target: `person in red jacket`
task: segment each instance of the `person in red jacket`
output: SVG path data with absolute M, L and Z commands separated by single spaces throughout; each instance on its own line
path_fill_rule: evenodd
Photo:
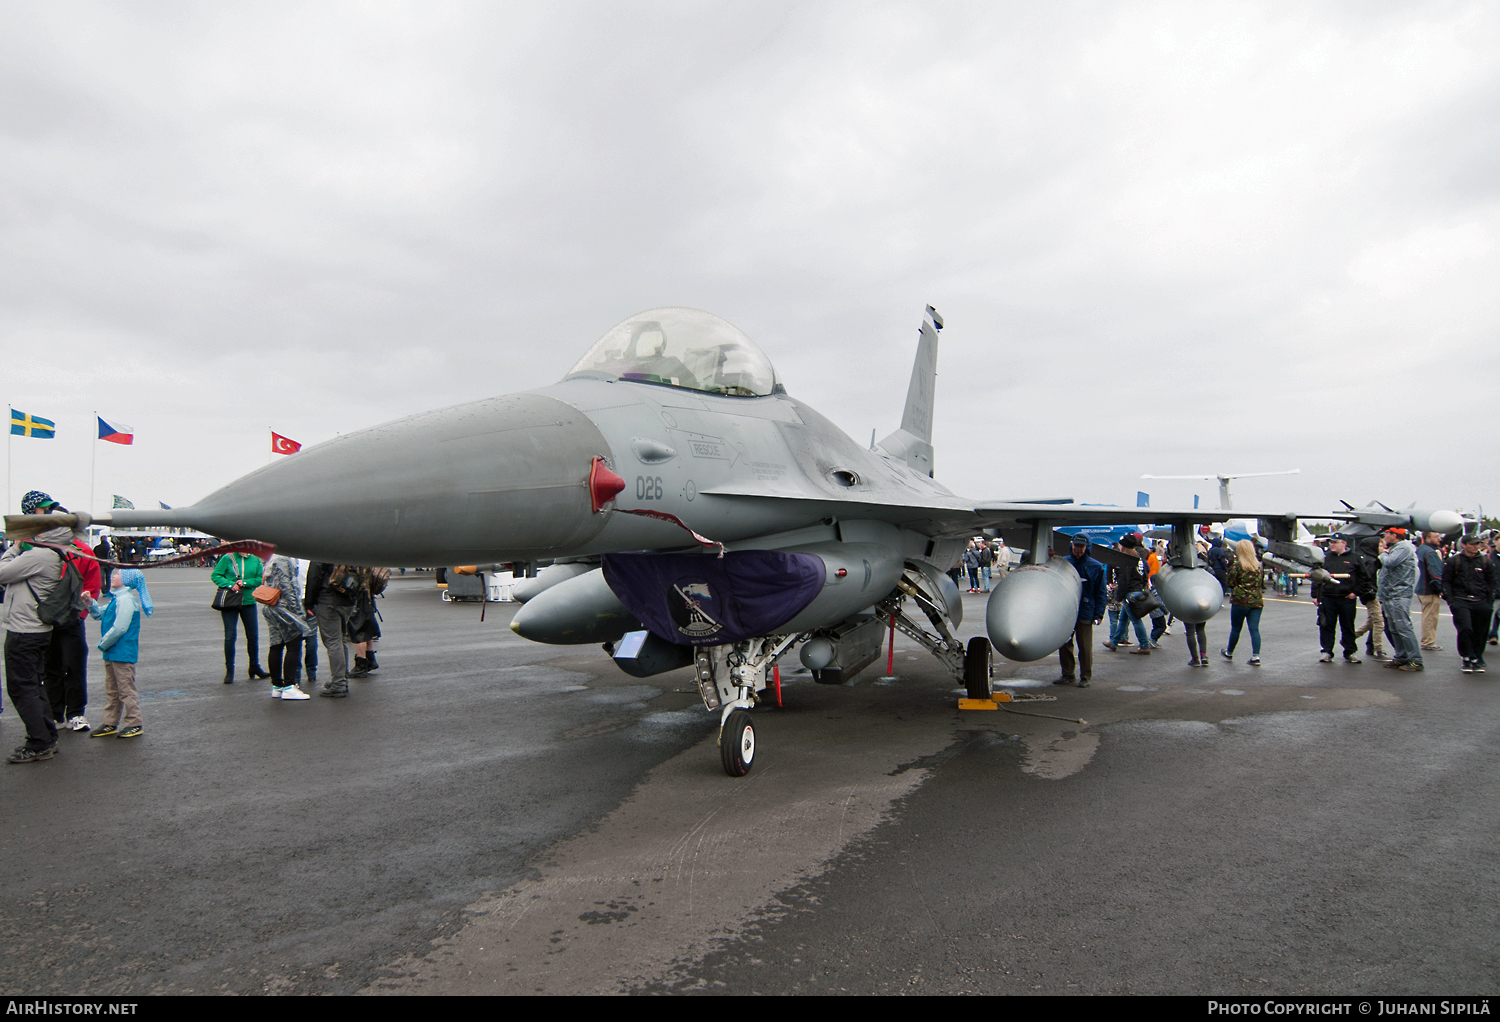
M 53 626 L 44 659 L 43 687 L 50 711 L 60 730 L 88 731 L 89 727 L 86 720 L 88 643 L 84 622 L 89 614 L 84 609 L 71 624 Z M 101 572 L 91 550 L 80 538 L 83 534 L 75 532 L 71 543 L 83 556 L 65 555 L 66 560 L 79 572 L 83 591 L 96 600 L 101 594 Z M 67 513 L 67 509 L 41 491 L 30 491 L 23 499 L 23 512 L 31 514 Z

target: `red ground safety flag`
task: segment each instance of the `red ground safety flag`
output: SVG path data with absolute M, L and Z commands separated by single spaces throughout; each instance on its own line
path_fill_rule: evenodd
M 301 447 L 300 443 L 280 435 L 272 430 L 271 434 L 272 442 L 272 452 L 276 454 L 290 455 L 299 451 Z

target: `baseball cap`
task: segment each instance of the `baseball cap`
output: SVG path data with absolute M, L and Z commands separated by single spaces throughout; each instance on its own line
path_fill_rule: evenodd
M 58 504 L 51 496 L 40 490 L 32 490 L 23 495 L 21 505 L 23 514 L 30 514 L 39 509 L 46 510 L 54 507 Z

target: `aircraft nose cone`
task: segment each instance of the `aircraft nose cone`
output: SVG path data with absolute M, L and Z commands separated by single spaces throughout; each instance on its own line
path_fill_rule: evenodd
M 1431 513 L 1428 517 L 1429 531 L 1435 531 L 1445 535 L 1450 535 L 1461 531 L 1464 525 L 1464 519 L 1454 511 L 1438 510 Z
M 606 516 L 592 513 L 589 485 L 592 460 L 610 450 L 591 419 L 571 406 L 545 395 L 521 393 L 441 409 L 344 435 L 291 456 L 237 480 L 181 513 L 187 522 L 220 537 L 264 539 L 290 555 L 358 564 L 433 566 L 544 558 L 582 544 L 601 530 Z

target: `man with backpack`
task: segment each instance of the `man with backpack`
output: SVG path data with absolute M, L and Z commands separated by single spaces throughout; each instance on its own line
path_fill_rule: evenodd
M 354 604 L 353 596 L 359 585 L 354 568 L 324 562 L 312 562 L 309 567 L 305 588 L 304 608 L 315 616 L 321 639 L 328 656 L 329 678 L 319 690 L 319 696 L 330 698 L 345 698 L 348 694 L 348 663 L 345 645 L 345 628 Z
M 47 547 L 24 542 L 13 544 L 0 559 L 0 586 L 4 586 L 3 624 L 6 633 L 4 649 L 7 694 L 26 728 L 27 741 L 6 758 L 9 764 L 37 763 L 51 758 L 57 753 L 57 729 L 43 687 L 44 664 L 55 620 L 77 619 L 76 602 L 81 599 L 82 579 L 60 553 Z M 30 491 L 22 500 L 23 513 L 44 513 L 56 503 L 39 491 Z M 73 532 L 64 526 L 42 532 L 36 541 L 57 546 L 72 546 Z
M 86 719 L 88 646 L 85 622 L 88 617 L 87 604 L 102 594 L 101 568 L 86 543 L 75 532 L 71 543 L 82 555 L 66 555 L 66 560 L 77 572 L 81 580 L 84 610 L 54 624 L 44 665 L 44 690 L 57 725 L 76 732 L 90 730 Z M 55 503 L 34 513 L 67 513 L 67 509 Z

